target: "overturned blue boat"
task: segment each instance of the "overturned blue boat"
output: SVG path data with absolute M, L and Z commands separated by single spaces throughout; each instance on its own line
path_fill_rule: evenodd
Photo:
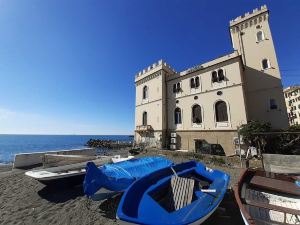
M 190 161 L 158 170 L 145 176 L 134 182 L 124 193 L 120 202 L 117 212 L 117 218 L 126 224 L 144 224 L 166 225 L 170 224 L 175 225 L 196 224 L 200 224 L 206 220 L 216 209 L 225 195 L 230 178 L 227 174 L 221 171 L 206 168 L 203 164 L 194 161 Z
M 171 166 L 173 162 L 164 157 L 145 157 L 143 158 L 137 158 L 126 161 L 121 162 L 112 164 L 107 164 L 103 166 L 98 168 L 94 163 L 88 162 L 86 166 L 86 173 L 85 178 L 83 184 L 84 192 L 87 196 L 91 196 L 95 194 L 99 189 L 104 188 L 113 191 L 119 192 L 124 191 L 136 180 L 144 176 L 157 170 Z

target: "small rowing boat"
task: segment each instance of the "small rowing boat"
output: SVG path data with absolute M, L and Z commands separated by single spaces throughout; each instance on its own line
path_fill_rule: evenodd
M 117 212 L 117 217 L 122 224 L 166 225 L 170 224 L 175 225 L 196 224 L 200 224 L 206 220 L 216 209 L 221 202 L 226 192 L 230 177 L 222 171 L 209 169 L 202 164 L 194 161 L 190 161 L 161 169 L 139 179 L 132 184 L 125 192 L 120 202 Z
M 86 171 L 85 167 L 87 162 L 80 162 L 82 163 L 77 163 L 69 165 L 60 166 L 48 168 L 41 169 L 37 170 L 33 170 L 25 172 L 25 175 L 37 180 L 42 183 L 46 185 L 69 184 L 70 185 L 82 184 L 83 181 L 85 176 Z M 100 166 L 107 163 L 110 163 L 112 157 L 104 156 L 99 156 L 98 159 L 91 161 L 96 164 L 94 165 Z
M 242 173 L 237 184 L 234 189 L 235 197 L 240 209 L 242 217 L 246 225 L 277 225 L 300 224 L 300 186 L 299 177 L 262 171 L 257 169 L 245 169 Z

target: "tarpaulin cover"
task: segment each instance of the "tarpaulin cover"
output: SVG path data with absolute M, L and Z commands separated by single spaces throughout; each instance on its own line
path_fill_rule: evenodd
M 101 167 L 97 168 L 93 162 L 88 162 L 86 166 L 86 175 L 83 183 L 84 193 L 89 196 L 91 196 L 97 192 L 101 188 L 105 188 L 112 191 L 125 191 L 135 180 L 155 171 L 173 165 L 172 161 L 164 157 L 146 157 L 142 158 L 139 158 L 112 164 L 107 164 Z

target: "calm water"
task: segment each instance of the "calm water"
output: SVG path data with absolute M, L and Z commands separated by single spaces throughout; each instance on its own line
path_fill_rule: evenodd
M 18 153 L 33 152 L 53 150 L 64 150 L 80 148 L 84 147 L 87 141 L 92 138 L 94 139 L 126 141 L 132 141 L 133 138 L 127 135 L 66 135 L 0 135 L 0 163 L 5 163 L 12 162 L 15 154 Z

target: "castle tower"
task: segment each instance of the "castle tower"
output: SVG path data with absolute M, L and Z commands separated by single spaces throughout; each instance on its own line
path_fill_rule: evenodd
M 248 120 L 254 120 L 267 121 L 271 123 L 273 128 L 278 129 L 284 128 L 288 126 L 288 120 L 282 87 L 280 71 L 273 42 L 272 36 L 269 24 L 269 11 L 265 5 L 258 9 L 254 9 L 252 13 L 248 13 L 235 19 L 230 21 L 230 31 L 233 48 L 238 51 L 242 58 L 244 66 L 244 83 L 247 106 L 247 110 Z
M 142 143 L 150 147 L 155 147 L 160 148 L 165 147 L 166 143 L 167 124 L 166 95 L 167 97 L 166 80 L 166 76 L 176 73 L 167 63 L 161 60 L 157 63 L 155 63 L 137 74 L 135 78 L 136 92 L 136 99 L 135 122 L 135 141 L 137 144 Z

